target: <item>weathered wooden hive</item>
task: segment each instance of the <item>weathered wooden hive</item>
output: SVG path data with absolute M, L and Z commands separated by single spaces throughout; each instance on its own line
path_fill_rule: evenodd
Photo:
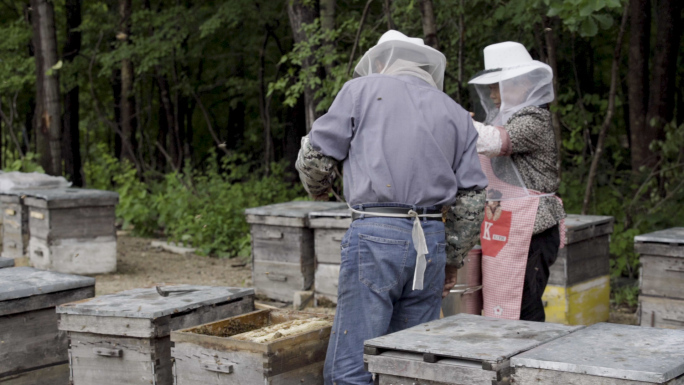
M 482 251 L 479 245 L 469 251 L 464 261 L 464 266 L 458 270 L 457 280 L 456 284 L 442 301 L 442 311 L 444 316 L 449 316 L 461 313 L 481 315 L 483 307 L 482 282 Z
M 284 385 L 319 385 L 323 383 L 323 369 L 332 323 L 332 316 L 280 310 L 262 310 L 185 330 L 172 332 L 175 385 L 213 384 L 218 385 L 249 384 Z
M 32 265 L 38 268 L 68 273 L 85 274 L 102 274 L 116 271 L 116 249 L 115 207 L 118 201 L 118 193 L 98 190 L 68 188 L 60 190 L 47 190 L 26 196 L 24 203 L 29 211 L 28 219 L 30 236 L 28 252 Z
M 569 214 L 565 222 L 567 229 L 566 235 L 567 241 L 565 248 L 560 249 L 556 262 L 551 266 L 548 285 L 543 295 L 545 305 L 546 321 L 575 325 L 588 325 L 609 320 L 610 272 L 610 235 L 613 231 L 613 217 L 607 216 L 590 216 Z
M 170 335 L 171 331 L 185 328 L 252 311 L 253 307 L 253 288 L 240 288 L 179 285 L 163 288 L 168 296 L 164 297 L 154 288 L 135 289 L 60 306 L 57 311 L 60 317 L 59 329 L 68 332 L 70 344 L 68 351 L 72 385 L 144 384 L 173 385 Z
M 337 209 L 311 212 L 309 215 L 310 226 L 313 230 L 314 236 L 314 251 L 316 260 L 315 283 L 315 303 L 317 305 L 327 300 L 337 304 L 338 284 L 341 259 L 341 242 L 345 234 L 351 223 L 351 213 L 348 208 Z
M 635 252 L 640 253 L 641 270 L 640 277 L 640 326 L 647 326 L 665 328 L 684 328 L 684 228 L 672 228 L 635 237 Z
M 684 384 L 684 331 L 643 328 L 635 326 L 603 323 L 599 323 L 523 353 L 512 358 L 511 365 L 514 369 L 513 379 L 515 384 L 521 385 L 556 384 L 590 384 L 611 385 Z
M 66 334 L 58 330 L 58 318 L 54 307 L 69 302 L 90 298 L 95 295 L 95 278 L 43 271 L 28 267 L 0 268 L 0 384 L 25 385 L 34 384 L 67 385 L 69 381 L 68 358 L 68 343 Z
M 257 293 L 276 300 L 292 302 L 296 291 L 309 290 L 314 282 L 314 242 L 313 231 L 309 227 L 309 212 L 346 207 L 344 203 L 305 201 L 294 201 L 285 203 L 253 208 L 245 210 L 247 222 L 251 224 L 252 252 L 252 262 L 253 284 Z
M 0 257 L 0 268 L 3 268 L 14 267 L 15 264 L 14 259 L 8 258 Z
M 380 385 L 417 384 L 444 385 L 450 384 L 461 385 L 476 385 L 509 384 L 511 371 L 510 362 L 511 357 L 582 328 L 584 326 L 568 326 L 559 324 L 499 319 L 466 314 L 458 314 L 391 334 L 365 341 L 364 350 L 364 361 L 367 366 L 367 370 L 375 375 L 375 383 Z
M 2 230 L 3 244 L 2 256 L 6 258 L 17 259 L 21 258 L 25 255 L 29 240 L 28 221 L 28 211 L 23 204 L 22 194 L 18 192 L 9 193 L 5 192 L 0 194 L 0 203 L 2 207 L 3 226 Z

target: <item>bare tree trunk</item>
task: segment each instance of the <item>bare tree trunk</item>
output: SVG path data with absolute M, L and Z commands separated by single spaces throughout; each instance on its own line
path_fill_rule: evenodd
M 607 132 L 610 127 L 614 111 L 617 86 L 622 45 L 627 17 L 629 13 L 629 4 L 626 4 L 623 13 L 621 23 L 615 48 L 611 71 L 611 81 L 608 99 L 608 105 L 606 115 L 600 130 L 595 153 L 591 164 L 586 186 L 581 215 L 586 215 L 588 211 L 593 185 L 595 180 L 599 162 L 602 152 Z
M 465 13 L 465 9 L 464 0 L 460 0 L 459 4 L 460 8 L 458 25 L 459 29 L 458 61 L 458 73 L 457 78 L 458 84 L 457 101 L 459 104 L 463 104 L 463 100 L 462 93 L 464 81 L 464 57 L 465 35 L 465 23 L 464 19 Z
M 632 0 L 630 4 L 630 22 L 629 65 L 627 81 L 629 89 L 628 97 L 630 118 L 629 123 L 630 130 L 631 158 L 632 171 L 636 174 L 641 166 L 647 164 L 651 155 L 649 144 L 655 137 L 646 123 L 649 96 L 648 91 L 651 24 L 651 7 L 650 0 Z
M 674 116 L 675 102 L 675 94 L 677 75 L 677 64 L 681 35 L 681 22 L 682 0 L 660 0 L 657 4 L 657 29 L 655 43 L 655 52 L 652 69 L 652 76 L 646 124 L 650 134 L 647 138 L 648 142 L 644 143 L 647 149 L 652 140 L 664 138 L 664 125 L 670 123 Z M 652 166 L 656 160 L 652 159 L 649 163 L 648 159 L 646 164 Z M 653 121 L 654 126 L 650 126 Z
M 269 32 L 266 31 L 260 53 L 259 81 L 260 85 L 259 106 L 261 116 L 263 124 L 263 134 L 264 142 L 263 163 L 265 174 L 266 176 L 270 175 L 270 164 L 274 159 L 274 145 L 271 130 L 270 116 L 266 94 L 265 71 L 265 53 L 269 37 Z
M 558 70 L 556 50 L 556 45 L 551 20 L 547 18 L 543 18 L 544 22 L 545 39 L 546 43 L 548 64 L 552 69 L 554 75 L 553 78 L 553 85 L 555 98 L 551 103 L 551 109 L 552 125 L 556 142 L 557 158 L 556 163 L 558 175 L 558 181 L 560 182 L 562 173 L 561 168 L 561 160 L 562 140 L 561 125 L 558 113 L 558 106 L 559 108 L 558 97 L 559 92 L 558 81 L 559 75 Z
M 422 18 L 422 23 L 425 40 L 426 44 L 438 50 L 440 49 L 437 34 L 436 21 L 435 17 L 433 4 L 432 0 L 420 0 L 420 7 Z
M 366 4 L 363 11 L 359 24 L 354 44 L 350 55 L 346 72 L 348 74 L 350 74 L 351 69 L 355 56 L 356 52 L 360 39 L 361 34 L 365 21 L 367 17 L 370 6 L 373 0 L 367 0 Z
M 121 131 L 122 135 L 121 140 L 122 144 L 121 149 L 121 159 L 129 160 L 132 164 L 138 164 L 135 160 L 135 134 L 137 122 L 136 116 L 135 97 L 133 88 L 134 80 L 133 64 L 130 58 L 125 58 L 121 60 L 121 102 L 120 106 L 121 118 Z M 117 34 L 117 38 L 123 46 L 130 44 L 129 39 L 131 31 L 131 19 L 132 7 L 131 0 L 119 0 L 119 30 Z
M 336 10 L 336 0 L 320 0 L 320 11 L 321 27 L 325 30 L 331 30 L 335 29 L 336 23 L 335 24 Z
M 59 79 L 58 70 L 52 69 L 58 61 L 56 36 L 53 3 L 47 0 L 30 0 L 35 18 L 33 25 L 38 27 L 39 39 L 36 49 L 42 57 L 40 65 L 36 67 L 38 77 L 43 76 L 42 83 L 42 98 L 38 102 L 41 106 L 39 131 L 47 141 L 47 151 L 43 155 L 47 155 L 47 159 L 41 159 L 46 172 L 51 175 L 62 175 L 61 137 L 62 133 L 61 110 Z
M 82 172 L 79 129 L 80 115 L 79 86 L 77 84 L 67 92 L 65 99 L 64 125 L 63 142 L 63 152 L 65 172 L 71 179 L 74 186 L 82 187 L 84 184 Z M 71 63 L 79 54 L 81 47 L 81 32 L 77 30 L 82 21 L 81 12 L 81 0 L 67 0 L 65 5 L 67 17 L 67 36 L 63 51 L 63 60 L 67 63 Z
M 308 37 L 303 29 L 303 25 L 313 23 L 319 16 L 319 8 L 318 1 L 294 0 L 286 0 L 289 19 L 293 33 L 295 43 L 306 41 Z M 319 100 L 315 95 L 320 86 L 313 86 L 307 85 L 304 90 L 304 94 L 307 132 L 311 130 L 313 123 L 321 114 L 315 110 Z M 302 70 L 305 72 L 316 65 L 313 54 L 302 61 Z M 318 76 L 323 76 L 319 67 Z
M 392 1 L 390 0 L 384 0 L 384 12 L 386 17 L 387 25 L 388 30 L 392 30 L 396 29 L 396 27 L 393 21 L 392 16 L 391 8 L 392 6 Z
M 42 119 L 44 107 L 43 103 L 43 99 L 45 76 L 42 51 L 41 48 L 41 39 L 40 16 L 38 12 L 37 5 L 38 0 L 31 0 L 30 16 L 33 33 L 32 39 L 33 53 L 35 59 L 36 77 L 36 90 L 35 105 L 32 124 L 36 142 L 36 150 L 40 159 L 40 163 L 44 170 L 49 170 L 51 166 L 51 155 L 49 145 L 49 136 L 42 126 Z

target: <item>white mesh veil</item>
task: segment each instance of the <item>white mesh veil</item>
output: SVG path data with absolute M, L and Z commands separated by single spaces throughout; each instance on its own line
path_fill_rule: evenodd
M 418 77 L 442 91 L 443 85 L 446 60 L 442 53 L 422 43 L 422 39 L 410 38 L 396 31 L 388 31 L 380 40 L 378 44 L 367 51 L 354 69 L 354 77 L 364 76 L 372 74 L 403 75 L 409 75 Z M 391 33 L 390 40 L 385 37 Z
M 554 94 L 552 81 L 553 75 L 551 68 L 547 65 L 538 61 L 532 61 L 527 64 L 495 70 L 484 71 L 475 76 L 469 83 L 475 88 L 479 101 L 485 111 L 484 124 L 503 126 L 516 112 L 525 107 L 532 106 L 540 106 L 551 102 L 554 98 Z M 501 105 L 498 109 L 490 97 L 491 90 L 489 85 L 499 83 Z

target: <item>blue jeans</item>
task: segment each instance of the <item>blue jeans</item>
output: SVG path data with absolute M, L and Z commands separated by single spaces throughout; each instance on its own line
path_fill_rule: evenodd
M 446 258 L 444 224 L 440 221 L 421 221 L 429 250 L 423 290 L 412 290 L 416 255 L 411 235 L 413 219 L 373 217 L 365 217 L 354 221 L 343 238 L 341 248 L 341 266 L 339 279 L 337 308 L 327 353 L 324 372 L 325 385 L 372 384 L 371 374 L 363 369 L 363 341 L 438 319 L 440 314 L 441 294 L 444 283 Z

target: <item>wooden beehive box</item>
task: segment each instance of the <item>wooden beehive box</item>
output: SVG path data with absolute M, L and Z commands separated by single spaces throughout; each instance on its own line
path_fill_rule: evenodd
M 28 267 L 0 268 L 0 383 L 21 385 L 36 384 L 67 385 L 69 380 L 68 369 L 68 344 L 66 334 L 58 331 L 58 317 L 54 310 L 56 306 L 69 302 L 93 297 L 95 293 L 95 278 L 43 271 Z
M 342 240 L 351 223 L 351 213 L 348 208 L 330 210 L 313 212 L 309 214 L 310 228 L 313 228 L 314 238 L 314 252 L 316 261 L 315 282 L 315 299 L 316 305 L 325 300 L 337 303 L 337 292 L 341 258 L 341 252 L 340 248 Z
M 640 275 L 640 326 L 647 326 L 667 328 L 684 328 L 684 228 L 672 228 L 635 237 L 635 252 L 640 253 L 641 270 Z
M 296 291 L 309 290 L 314 282 L 314 248 L 313 231 L 309 227 L 309 212 L 346 207 L 344 203 L 304 201 L 295 201 L 249 209 L 245 210 L 246 218 L 251 227 L 253 284 L 257 293 L 276 300 L 292 302 Z
M 21 258 L 25 255 L 29 240 L 28 221 L 28 211 L 23 204 L 22 195 L 18 193 L 13 193 L 3 192 L 0 196 L 0 202 L 2 206 L 3 227 L 2 229 L 3 245 L 2 256 L 6 258 L 16 259 Z
M 8 258 L 0 257 L 0 268 L 3 268 L 14 267 L 15 264 L 13 259 Z
M 573 325 L 587 325 L 605 321 L 609 318 L 610 274 L 610 236 L 613 230 L 613 217 L 607 216 L 594 216 L 569 214 L 565 221 L 567 229 L 566 235 L 567 241 L 565 248 L 559 250 L 558 257 L 555 263 L 551 266 L 548 285 L 543 296 L 545 304 L 546 321 L 563 323 Z
M 600 323 L 591 326 L 518 355 L 511 359 L 511 365 L 514 369 L 513 381 L 518 385 L 559 384 L 641 385 L 652 384 L 684 384 L 684 331 L 655 329 L 626 325 Z
M 364 342 L 364 361 L 367 366 L 367 370 L 376 376 L 376 384 L 385 385 L 395 384 L 464 385 L 476 385 L 509 384 L 511 369 L 509 364 L 511 357 L 582 328 L 582 326 L 569 326 L 557 324 L 499 319 L 466 314 L 458 314 Z
M 116 249 L 115 208 L 118 201 L 118 194 L 114 192 L 98 190 L 68 188 L 60 190 L 47 190 L 25 197 L 24 203 L 28 209 L 30 239 L 28 250 L 30 260 L 33 266 L 43 269 L 69 273 L 88 274 L 102 274 L 116 271 Z
M 261 310 L 240 316 L 184 330 L 172 332 L 174 367 L 175 385 L 211 384 L 220 385 L 246 384 L 287 385 L 319 385 L 323 383 L 323 369 L 332 323 L 332 316 L 280 310 Z M 296 320 L 306 320 L 318 317 L 322 321 L 297 333 L 261 342 L 239 339 L 243 333 Z
M 170 335 L 171 331 L 185 328 L 253 311 L 253 288 L 240 288 L 179 285 L 164 288 L 168 290 L 176 290 L 164 298 L 153 288 L 135 289 L 60 306 L 57 310 L 60 317 L 60 330 L 68 332 L 70 341 L 69 358 L 72 385 L 148 384 L 173 385 Z

